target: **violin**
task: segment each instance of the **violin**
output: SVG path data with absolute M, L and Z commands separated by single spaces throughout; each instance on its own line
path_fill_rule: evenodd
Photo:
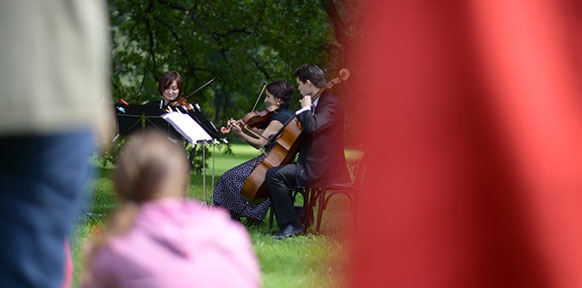
M 172 112 L 175 109 L 180 112 L 187 113 L 193 109 L 193 108 L 192 104 L 188 103 L 186 99 L 183 97 L 179 97 L 174 100 L 168 103 L 165 110 L 168 112 Z M 178 109 L 178 107 L 180 108 L 182 109 Z M 172 108 L 175 107 L 177 108 Z
M 270 106 L 261 111 L 253 111 L 247 114 L 242 118 L 233 122 L 234 123 L 230 123 L 225 127 L 221 127 L 221 132 L 224 134 L 228 134 L 234 126 L 241 126 L 241 128 L 248 130 L 248 129 L 262 126 L 268 122 L 272 118 L 273 112 L 280 108 L 276 106 Z
M 187 102 L 186 98 L 184 97 L 179 97 L 173 101 L 177 103 L 181 106 L 187 110 L 192 110 L 193 108 L 191 104 Z
M 274 105 L 268 107 L 261 111 L 253 111 L 248 113 L 242 118 L 233 122 L 230 120 L 227 126 L 220 129 L 223 134 L 228 134 L 234 126 L 238 126 L 246 132 L 251 136 L 255 138 L 264 138 L 252 130 L 251 128 L 263 126 L 271 119 L 274 113 L 279 107 L 278 105 Z M 259 100 L 266 88 L 266 82 L 262 88 L 256 100 L 252 110 L 255 108 Z

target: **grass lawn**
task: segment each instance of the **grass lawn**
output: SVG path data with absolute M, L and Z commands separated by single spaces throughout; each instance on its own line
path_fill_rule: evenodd
M 309 232 L 307 235 L 283 240 L 273 240 L 270 233 L 277 228 L 268 228 L 268 219 L 258 225 L 247 225 L 260 264 L 262 275 L 263 287 L 347 287 L 346 279 L 347 274 L 345 265 L 349 263 L 350 246 L 348 237 L 352 227 L 352 217 L 349 211 L 349 202 L 342 196 L 332 198 L 325 212 L 320 236 Z M 93 227 L 104 224 L 108 215 L 117 205 L 110 178 L 112 167 L 103 167 L 97 164 L 99 173 L 92 183 L 93 193 L 93 200 L 92 205 L 88 210 L 87 216 L 80 220 L 72 240 L 73 257 L 75 266 L 74 283 L 73 287 L 77 287 L 82 274 L 82 245 L 90 237 Z M 206 189 L 205 193 L 203 177 L 200 173 L 191 173 L 191 184 L 188 190 L 188 197 L 203 201 L 206 195 L 206 203 L 211 203 L 212 189 L 219 176 L 227 170 L 257 155 L 258 151 L 248 145 L 238 144 L 232 144 L 233 155 L 224 155 L 218 145 L 215 149 L 214 156 L 208 159 L 205 179 Z M 359 157 L 358 152 L 349 151 L 345 154 L 348 160 Z

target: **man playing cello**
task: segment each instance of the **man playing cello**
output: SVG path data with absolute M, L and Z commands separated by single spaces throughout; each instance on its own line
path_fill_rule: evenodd
M 297 216 L 289 190 L 290 187 L 302 186 L 309 187 L 319 187 L 331 182 L 349 182 L 349 176 L 344 155 L 344 111 L 339 100 L 328 91 L 321 90 L 326 86 L 324 71 L 319 67 L 313 64 L 304 64 L 294 71 L 299 92 L 304 97 L 300 100 L 301 108 L 295 112 L 305 135 L 300 145 L 298 161 L 289 164 L 271 168 L 267 171 L 265 180 L 271 194 L 271 199 L 279 230 L 272 236 L 276 239 L 283 239 L 304 233 L 304 229 Z M 312 102 L 312 96 L 322 94 Z

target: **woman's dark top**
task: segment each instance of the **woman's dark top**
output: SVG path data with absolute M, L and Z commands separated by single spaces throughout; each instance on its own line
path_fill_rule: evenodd
M 269 123 L 273 121 L 278 121 L 284 125 L 288 120 L 292 118 L 292 112 L 288 109 L 279 109 L 275 111 L 274 110 L 274 114 L 270 120 Z M 267 152 L 271 150 L 275 143 L 274 141 L 269 143 L 267 147 L 265 147 L 265 151 Z

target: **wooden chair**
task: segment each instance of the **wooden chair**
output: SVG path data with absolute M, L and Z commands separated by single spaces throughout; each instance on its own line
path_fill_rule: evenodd
M 349 199 L 351 209 L 355 220 L 356 210 L 356 195 L 360 188 L 366 168 L 364 160 L 364 155 L 359 160 L 348 166 L 354 178 L 352 183 L 333 183 L 323 187 L 296 187 L 289 189 L 294 204 L 298 194 L 301 194 L 303 198 L 303 210 L 305 214 L 302 223 L 306 232 L 311 225 L 315 222 L 316 226 L 315 230 L 315 234 L 319 234 L 321 225 L 323 213 L 329 201 L 334 195 L 343 194 Z M 271 229 L 273 224 L 273 214 L 272 205 L 269 211 L 269 229 Z M 314 210 L 317 206 L 317 219 L 315 220 Z
M 346 196 L 350 203 L 350 207 L 355 219 L 357 209 L 357 202 L 356 197 L 361 188 L 362 183 L 366 169 L 364 155 L 357 162 L 350 165 L 350 169 L 354 178 L 352 183 L 334 183 L 321 187 L 313 187 L 309 189 L 307 198 L 309 199 L 306 211 L 313 211 L 317 205 L 317 218 L 315 222 L 316 226 L 315 230 L 315 234 L 319 234 L 321 225 L 323 213 L 332 197 L 339 194 L 342 194 Z M 311 212 L 311 217 L 313 217 L 313 212 Z

